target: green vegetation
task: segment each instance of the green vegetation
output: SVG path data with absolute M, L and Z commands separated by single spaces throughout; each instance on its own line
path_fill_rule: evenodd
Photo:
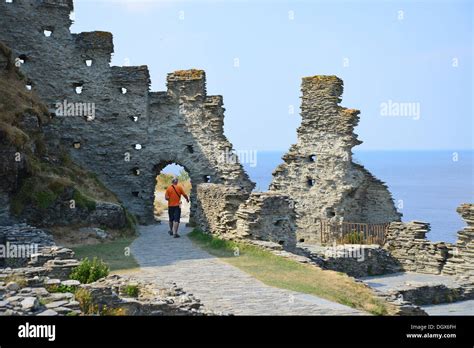
M 139 287 L 136 285 L 127 285 L 123 290 L 126 295 L 130 297 L 138 297 L 139 293 Z
M 77 286 L 68 286 L 61 284 L 53 284 L 55 285 L 50 285 L 45 288 L 51 293 L 75 293 L 76 289 L 77 291 Z
M 79 306 L 82 312 L 87 315 L 88 314 L 92 314 L 95 312 L 91 294 L 90 291 L 84 288 L 79 288 L 75 293 L 75 300 L 79 302 Z
M 27 278 L 17 275 L 9 275 L 3 279 L 3 281 L 6 285 L 7 284 L 10 282 L 14 282 L 18 284 L 21 288 L 26 287 L 28 284 Z
M 343 240 L 342 241 L 343 244 L 365 244 L 365 240 L 364 235 L 362 232 L 352 231 L 352 232 L 344 236 Z
M 246 272 L 269 286 L 310 294 L 372 313 L 376 315 L 386 315 L 394 312 L 392 307 L 375 296 L 372 290 L 361 284 L 356 282 L 350 277 L 342 273 L 326 270 L 322 270 L 316 267 L 299 263 L 273 254 L 255 246 L 238 242 L 222 240 L 196 230 L 188 234 L 192 241 L 213 255 L 221 258 L 226 262 Z
M 87 197 L 79 191 L 74 189 L 73 198 L 75 202 L 78 207 L 92 211 L 96 209 L 96 201 L 93 200 Z
M 101 260 L 95 257 L 91 261 L 87 258 L 81 260 L 81 263 L 77 267 L 73 269 L 69 279 L 79 280 L 83 284 L 91 283 L 105 277 L 109 274 L 109 267 Z
M 87 258 L 91 259 L 99 257 L 109 266 L 111 271 L 115 271 L 138 268 L 139 266 L 134 257 L 130 254 L 126 253 L 127 249 L 133 241 L 135 237 L 120 238 L 113 241 L 92 245 L 87 245 L 72 247 L 72 249 L 78 258 Z

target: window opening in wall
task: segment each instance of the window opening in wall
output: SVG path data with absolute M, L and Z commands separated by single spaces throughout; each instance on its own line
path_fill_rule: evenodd
M 43 29 L 44 36 L 46 37 L 50 37 L 52 34 L 52 30 L 45 29 L 44 31 Z
M 139 191 L 132 191 L 132 195 L 135 197 L 139 197 Z
M 6 3 L 11 3 L 9 4 L 13 3 L 13 0 L 5 0 Z
M 315 184 L 315 179 L 309 178 L 307 180 L 307 184 L 309 187 L 313 187 Z
M 210 183 L 211 181 L 211 176 L 209 175 L 205 175 L 203 179 L 205 183 Z
M 81 83 L 75 83 L 74 86 L 76 94 L 82 94 L 83 90 L 83 84 Z
M 120 90 L 122 94 L 125 94 L 129 91 L 127 89 L 122 87 Z
M 86 58 L 85 63 L 87 67 L 91 67 L 93 62 L 92 59 L 87 59 Z
M 74 141 L 73 146 L 75 149 L 80 149 L 81 147 L 81 143 L 79 142 L 75 142 Z
M 140 144 L 135 144 L 134 147 L 137 151 L 138 150 L 142 149 L 142 145 Z
M 192 145 L 187 145 L 187 149 L 189 153 L 194 153 L 194 149 Z
M 132 169 L 133 174 L 137 176 L 141 175 L 140 174 L 140 169 L 137 167 L 136 167 Z
M 309 158 L 309 162 L 315 162 L 316 160 L 316 155 L 310 155 Z
M 24 64 L 28 59 L 26 55 L 24 54 L 22 54 L 18 56 L 17 61 L 22 64 Z

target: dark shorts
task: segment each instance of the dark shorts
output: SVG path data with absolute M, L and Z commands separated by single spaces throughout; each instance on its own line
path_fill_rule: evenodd
M 170 222 L 180 222 L 181 212 L 181 208 L 178 206 L 171 206 L 173 207 L 168 207 L 169 219 Z

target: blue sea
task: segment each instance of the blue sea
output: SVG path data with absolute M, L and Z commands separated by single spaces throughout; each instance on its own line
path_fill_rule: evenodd
M 403 201 L 403 206 L 399 211 L 403 214 L 402 221 L 418 220 L 431 223 L 431 231 L 427 234 L 427 238 L 433 241 L 440 241 L 455 242 L 457 238 L 456 233 L 466 225 L 455 210 L 462 203 L 474 203 L 474 151 L 354 151 L 354 161 L 365 166 L 375 176 L 386 183 L 392 193 L 395 202 Z M 244 167 L 252 180 L 257 183 L 256 190 L 261 191 L 267 190 L 272 178 L 272 171 L 282 162 L 281 157 L 284 152 L 258 152 L 256 166 L 244 163 Z

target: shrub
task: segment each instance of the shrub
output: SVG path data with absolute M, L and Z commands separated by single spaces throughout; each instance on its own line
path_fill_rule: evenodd
M 343 243 L 348 244 L 365 244 L 364 235 L 362 232 L 352 231 L 352 232 L 344 236 L 343 241 Z
M 138 297 L 139 293 L 139 289 L 137 285 L 127 285 L 123 290 L 123 291 L 127 296 L 132 297 Z
M 48 292 L 53 293 L 75 293 L 77 286 L 68 286 L 61 284 L 58 285 L 54 284 L 56 285 L 51 285 L 47 287 Z
M 105 277 L 109 274 L 109 268 L 102 260 L 98 260 L 95 256 L 91 262 L 88 258 L 83 259 L 79 265 L 75 268 L 73 270 L 70 276 L 70 279 L 74 279 L 79 281 L 84 284 L 91 283 Z
M 93 303 L 91 294 L 89 290 L 83 288 L 79 288 L 75 293 L 75 300 L 79 302 L 79 306 L 82 312 L 87 315 L 88 314 L 93 314 L 95 309 Z

